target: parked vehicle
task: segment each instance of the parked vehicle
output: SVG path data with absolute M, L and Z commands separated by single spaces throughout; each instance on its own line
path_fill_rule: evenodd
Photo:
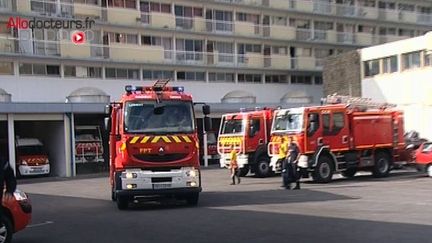
M 207 134 L 207 151 L 208 159 L 211 160 L 217 160 L 220 158 L 218 153 L 217 150 L 217 136 L 216 132 L 212 131 L 208 131 Z M 200 158 L 203 158 L 204 154 L 204 147 L 202 143 L 203 143 L 203 139 L 201 137 L 200 142 Z
M 75 126 L 75 163 L 94 162 L 104 162 L 103 153 L 103 147 L 102 138 L 99 126 L 92 125 L 88 125 L 84 126 Z
M 273 109 L 266 108 L 247 111 L 242 111 L 235 113 L 224 114 L 222 117 L 218 139 L 218 152 L 220 156 L 220 167 L 227 167 L 230 162 L 231 145 L 238 153 L 237 161 L 240 169 L 240 175 L 244 176 L 250 171 L 260 177 L 266 177 L 272 174 L 272 170 L 270 167 L 270 159 L 267 152 L 267 146 L 270 139 L 270 130 L 273 117 Z
M 126 92 L 119 101 L 108 106 L 110 117 L 106 119 L 106 126 L 110 132 L 110 178 L 112 198 L 116 202 L 119 209 L 126 209 L 130 201 L 143 198 L 169 196 L 184 199 L 191 205 L 197 205 L 201 188 L 201 178 L 199 158 L 199 144 L 192 98 L 191 94 L 186 94 L 183 87 L 167 87 L 168 80 L 159 80 L 151 87 L 137 86 L 125 86 Z M 209 106 L 203 104 L 203 114 L 207 116 L 210 112 Z M 209 130 L 210 121 L 209 117 L 205 116 L 205 129 Z
M 422 172 L 426 172 L 429 177 L 432 177 L 432 142 L 424 142 L 424 143 L 420 145 L 418 149 L 415 152 L 415 161 L 417 169 Z
M 14 197 L 10 200 L 6 200 L 4 196 L 2 204 L 4 216 L 0 219 L 0 243 L 10 243 L 12 239 L 13 234 L 24 229 L 30 222 L 31 220 L 32 207 L 29 199 L 25 193 L 17 189 L 14 193 Z
M 19 176 L 42 175 L 48 175 L 50 172 L 50 162 L 46 151 L 43 144 L 39 139 L 35 138 L 16 138 L 16 153 L 17 171 Z
M 275 110 L 271 138 L 268 149 L 271 159 L 272 168 L 279 171 L 281 166 L 277 164 L 277 157 L 282 137 L 290 137 L 297 142 L 301 154 L 298 164 L 305 176 L 311 174 L 314 181 L 326 183 L 331 181 L 334 173 L 339 172 L 346 177 L 352 177 L 360 170 L 371 171 L 375 177 L 384 177 L 388 175 L 393 165 L 397 163 L 405 163 L 402 158 L 405 151 L 404 130 L 404 122 L 403 113 L 392 105 L 373 102 L 369 99 L 344 96 L 330 96 L 323 100 L 325 105 L 287 109 Z

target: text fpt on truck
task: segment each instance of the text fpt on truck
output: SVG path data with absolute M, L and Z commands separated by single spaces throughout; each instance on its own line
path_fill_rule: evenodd
M 270 139 L 270 131 L 273 115 L 273 110 L 268 108 L 261 109 L 257 108 L 256 110 L 242 111 L 235 113 L 224 114 L 221 121 L 218 139 L 218 152 L 220 156 L 220 167 L 227 167 L 230 162 L 230 155 L 231 149 L 235 149 L 238 154 L 237 160 L 240 170 L 240 175 L 245 176 L 250 171 L 260 177 L 266 177 L 274 173 L 270 167 L 270 158 L 267 152 L 267 146 Z
M 110 104 L 110 117 L 105 120 L 106 125 L 110 130 L 110 178 L 112 193 L 112 199 L 116 201 L 119 209 L 127 209 L 129 201 L 153 197 L 169 196 L 185 200 L 192 205 L 197 205 L 201 188 L 201 179 L 199 159 L 198 137 L 193 104 L 191 95 L 184 93 L 183 87 L 167 87 L 168 80 L 161 80 L 149 87 L 125 86 L 126 92 L 119 102 Z M 203 111 L 206 130 L 210 125 L 210 120 L 207 116 L 210 112 L 210 106 L 203 104 Z
M 339 172 L 346 177 L 353 177 L 358 170 L 371 171 L 375 177 L 384 177 L 388 175 L 394 163 L 403 162 L 405 146 L 404 139 L 404 121 L 402 112 L 387 104 L 373 102 L 369 99 L 332 95 L 322 100 L 326 105 L 276 110 L 274 116 L 271 141 L 268 148 L 272 167 L 276 171 L 280 171 L 281 166 L 276 163 L 282 136 L 291 137 L 298 144 L 301 154 L 298 165 L 305 176 L 311 174 L 314 181 L 325 183 L 330 182 L 334 173 Z

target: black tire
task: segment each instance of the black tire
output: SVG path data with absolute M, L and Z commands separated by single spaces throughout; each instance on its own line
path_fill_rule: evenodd
M 372 170 L 372 172 L 373 176 L 378 178 L 387 177 L 391 169 L 391 162 L 388 154 L 384 152 L 380 151 L 381 152 L 377 152 L 375 156 L 375 164 Z
M 332 160 L 327 156 L 323 155 L 325 156 L 320 156 L 320 157 L 316 166 L 312 174 L 313 179 L 315 182 L 322 183 L 327 183 L 331 181 L 334 172 L 334 168 Z
M 357 172 L 357 169 L 355 168 L 350 168 L 346 170 L 342 172 L 341 171 L 342 176 L 346 177 L 347 178 L 353 178 Z
M 239 169 L 240 171 L 239 173 L 240 177 L 244 177 L 248 174 L 250 169 L 248 165 L 243 166 L 245 167 Z
M 263 156 L 259 158 L 256 165 L 255 166 L 255 172 L 256 176 L 261 178 L 268 177 L 272 175 L 272 170 L 270 166 L 270 162 L 269 158 Z
M 8 217 L 4 216 L 0 219 L 0 243 L 10 243 L 12 239 L 13 233 L 13 226 L 11 221 Z
M 190 194 L 186 196 L 186 201 L 188 205 L 195 206 L 198 204 L 199 198 L 199 193 L 190 193 Z
M 128 208 L 129 200 L 127 197 L 121 196 L 117 196 L 116 200 L 117 206 L 119 210 L 124 210 Z

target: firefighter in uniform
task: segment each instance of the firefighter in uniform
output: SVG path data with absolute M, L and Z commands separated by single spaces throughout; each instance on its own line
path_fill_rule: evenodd
M 286 137 L 282 137 L 282 142 L 279 148 L 279 152 L 277 164 L 281 164 L 282 170 L 282 176 L 283 182 L 281 187 L 287 187 L 289 182 L 288 181 L 288 176 L 286 168 L 287 167 L 287 163 L 286 159 L 288 150 L 288 142 Z
M 230 159 L 230 163 L 229 168 L 231 172 L 231 175 L 232 181 L 231 185 L 235 185 L 235 179 L 237 176 L 237 183 L 240 184 L 240 178 L 238 165 L 237 160 L 237 153 L 234 147 L 234 145 L 231 145 Z
M 296 185 L 293 189 L 295 190 L 300 189 L 300 173 L 299 173 L 297 164 L 300 156 L 300 153 L 298 145 L 294 142 L 292 138 L 290 136 L 290 139 L 288 149 L 288 156 L 286 160 L 287 164 L 286 166 L 288 178 L 288 184 L 286 187 L 287 189 L 291 189 L 291 183 L 296 181 Z

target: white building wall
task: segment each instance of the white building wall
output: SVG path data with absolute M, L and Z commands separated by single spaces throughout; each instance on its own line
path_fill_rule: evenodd
M 0 76 L 0 87 L 12 95 L 12 102 L 64 102 L 67 96 L 73 91 L 79 88 L 86 87 L 95 87 L 104 91 L 110 96 L 112 101 L 118 100 L 124 92 L 124 86 L 129 84 L 132 85 L 147 85 L 151 86 L 154 82 L 144 81 L 133 81 L 92 79 L 66 78 L 37 77 L 31 76 L 20 77 L 14 76 Z M 323 93 L 321 85 L 259 84 L 212 83 L 200 82 L 178 82 L 172 81 L 170 85 L 185 86 L 185 91 L 192 94 L 196 102 L 220 103 L 222 98 L 230 91 L 241 90 L 249 92 L 257 97 L 256 103 L 279 103 L 281 98 L 288 92 L 293 91 L 303 91 L 310 96 L 312 96 L 314 102 L 318 102 L 322 97 Z
M 397 72 L 389 74 L 379 74 L 372 77 L 362 78 L 362 95 L 379 102 L 386 102 L 396 104 L 404 111 L 405 117 L 405 131 L 414 130 L 419 132 L 421 137 L 432 140 L 432 127 L 430 123 L 432 116 L 432 66 L 426 66 Z M 364 61 L 378 59 L 394 55 L 398 55 L 399 66 L 400 68 L 401 54 L 416 51 L 422 51 L 429 52 L 429 45 L 432 45 L 431 39 L 432 35 L 428 34 L 424 36 L 362 49 L 361 52 L 362 66 Z

